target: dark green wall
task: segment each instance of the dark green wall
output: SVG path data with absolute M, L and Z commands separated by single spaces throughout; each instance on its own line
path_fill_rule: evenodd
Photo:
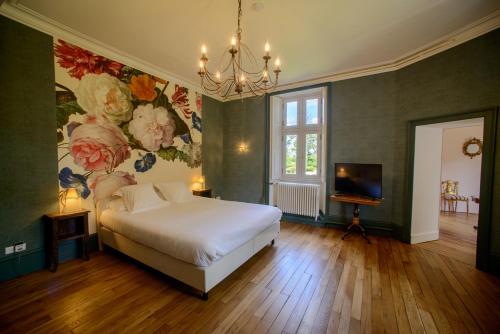
M 222 196 L 223 164 L 223 103 L 207 96 L 203 96 L 203 115 L 202 150 L 202 170 L 205 177 L 206 187 L 212 189 L 212 196 Z
M 383 205 L 378 208 L 367 208 L 362 210 L 361 217 L 373 220 L 392 222 L 396 231 L 400 230 L 402 226 L 409 223 L 405 215 L 406 195 L 405 182 L 407 147 L 408 121 L 425 118 L 475 111 L 500 105 L 500 28 L 494 31 L 444 52 L 394 72 L 336 82 L 332 86 L 332 96 L 333 106 L 331 130 L 332 134 L 332 141 L 329 146 L 330 152 L 330 164 L 345 161 L 383 163 L 384 179 L 383 190 L 385 199 Z M 493 255 L 500 256 L 500 206 L 493 205 L 491 244 Z M 493 203 L 500 203 L 500 177 L 494 178 L 494 194 Z M 342 215 L 341 210 L 338 205 L 331 204 L 330 215 Z M 496 150 L 496 171 L 500 170 L 500 141 Z
M 223 199 L 257 203 L 264 203 L 265 148 L 266 132 L 265 126 L 266 122 L 265 111 L 265 96 L 231 101 L 224 103 L 223 112 L 223 190 L 222 194 Z M 247 143 L 249 150 L 245 153 L 240 153 L 237 146 L 242 142 Z
M 52 45 L 52 38 L 44 34 L 0 16 L 0 123 L 2 127 L 0 134 L 0 256 L 0 280 L 44 267 L 43 246 L 43 232 L 41 218 L 43 214 L 58 209 L 57 151 L 55 107 L 54 72 Z M 27 250 L 21 254 L 20 258 L 11 255 L 5 256 L 4 248 L 22 240 L 27 243 Z
M 383 163 L 383 188 L 384 203 L 380 207 L 363 208 L 360 216 L 372 226 L 392 227 L 396 235 L 401 236 L 407 221 L 405 208 L 408 203 L 406 198 L 408 126 L 410 120 L 456 114 L 485 109 L 500 105 L 500 28 L 485 35 L 397 71 L 336 82 L 331 85 L 332 108 L 329 112 L 330 121 L 329 162 L 328 173 L 332 173 L 334 162 L 348 162 Z M 223 198 L 252 202 L 261 202 L 264 185 L 264 165 L 266 126 L 264 99 L 245 99 L 245 110 L 240 100 L 224 103 L 223 110 L 224 143 L 223 170 Z M 500 177 L 494 178 L 491 242 L 492 262 L 500 260 Z M 346 221 L 351 217 L 350 209 L 332 202 L 328 214 L 331 221 Z M 251 153 L 246 156 L 236 152 L 237 143 L 245 138 L 250 144 Z M 495 170 L 500 171 L 500 136 L 497 136 Z

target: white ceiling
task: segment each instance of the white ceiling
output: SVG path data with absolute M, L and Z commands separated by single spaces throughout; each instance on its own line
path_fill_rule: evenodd
M 322 0 L 263 0 L 264 8 L 258 12 L 251 8 L 255 0 L 243 0 L 243 39 L 253 51 L 256 57 L 260 57 L 266 39 L 271 43 L 271 55 L 281 57 L 283 70 L 280 83 L 291 83 L 315 78 L 396 59 L 486 16 L 500 7 L 500 0 L 352 0 L 348 1 Z M 190 82 L 198 82 L 197 69 L 200 47 L 203 43 L 207 45 L 209 58 L 216 64 L 236 27 L 237 0 L 105 0 L 19 0 L 20 4 L 38 13 L 99 41 L 152 64 Z

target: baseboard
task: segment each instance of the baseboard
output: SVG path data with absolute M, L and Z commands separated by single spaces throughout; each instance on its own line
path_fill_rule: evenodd
M 307 216 L 297 215 L 293 214 L 283 213 L 282 218 L 284 220 L 290 222 L 303 224 L 322 227 L 323 226 L 324 226 L 323 220 L 321 214 L 318 220 L 315 220 L 314 218 Z
M 437 240 L 439 239 L 439 231 L 430 231 L 432 232 L 427 232 L 412 234 L 411 237 L 411 244 L 419 243 Z
M 4 281 L 40 270 L 46 267 L 46 263 L 45 248 L 39 248 L 27 252 L 5 257 L 0 261 L 0 282 Z M 81 255 L 81 243 L 76 240 L 71 240 L 61 243 L 59 251 L 59 261 L 62 262 L 76 258 Z M 97 234 L 91 234 L 89 237 L 89 252 L 98 251 L 98 241 Z

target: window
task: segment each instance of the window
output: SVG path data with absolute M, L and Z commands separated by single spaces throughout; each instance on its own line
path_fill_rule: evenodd
M 281 128 L 282 144 L 282 179 L 304 180 L 319 179 L 321 175 L 321 154 L 322 118 L 322 100 L 321 95 L 299 95 L 295 97 L 286 98 L 283 102 L 283 120 Z
M 291 101 L 286 103 L 286 126 L 297 126 L 297 116 L 298 110 L 297 105 L 297 101 Z

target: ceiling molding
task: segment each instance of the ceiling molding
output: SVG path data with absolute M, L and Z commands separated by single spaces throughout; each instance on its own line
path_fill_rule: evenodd
M 67 26 L 38 13 L 23 5 L 17 0 L 6 0 L 0 7 L 0 14 L 35 29 L 57 38 L 60 38 L 68 42 L 72 43 L 96 53 L 147 73 L 168 80 L 176 82 L 190 89 L 202 92 L 200 85 L 191 81 L 188 79 L 168 71 L 153 64 L 108 45 L 85 34 L 79 32 Z M 222 101 L 219 97 L 213 96 L 212 97 Z
M 292 83 L 277 86 L 274 92 L 286 90 L 323 83 L 332 82 L 361 77 L 388 72 L 395 71 L 440 53 L 478 37 L 496 29 L 500 27 L 500 10 L 496 10 L 487 16 L 480 19 L 464 27 L 408 53 L 394 60 L 379 63 L 352 69 L 323 76 L 299 81 Z M 241 99 L 240 95 L 230 95 L 227 100 Z M 242 98 L 251 97 L 251 94 L 244 94 Z
M 160 67 L 108 45 L 38 13 L 20 4 L 18 0 L 5 0 L 0 7 L 0 14 L 40 31 L 86 48 L 94 52 L 156 76 L 175 81 L 189 88 L 202 92 L 200 85 L 177 74 L 172 73 Z M 500 10 L 496 10 L 491 14 L 422 47 L 407 53 L 399 58 L 362 67 L 286 84 L 279 85 L 274 91 L 280 91 L 329 82 L 333 82 L 399 70 L 400 69 L 478 37 L 500 27 Z M 228 96 L 226 100 L 214 95 L 209 96 L 220 101 L 228 101 L 253 96 L 250 94 Z

